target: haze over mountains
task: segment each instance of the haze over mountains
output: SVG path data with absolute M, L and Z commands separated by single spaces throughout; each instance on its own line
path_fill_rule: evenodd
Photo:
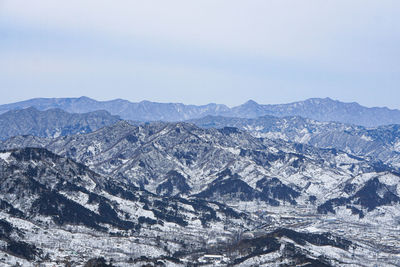
M 234 108 L 213 104 L 202 106 L 145 102 L 136 103 L 120 100 L 101 102 L 83 97 L 68 99 L 36 99 L 0 106 L 0 210 L 0 264 L 11 267 L 18 262 L 28 266 L 41 263 L 50 265 L 65 262 L 81 266 L 101 255 L 118 266 L 187 266 L 191 264 L 223 266 L 366 266 L 383 263 L 387 266 L 398 266 L 400 262 L 400 138 L 400 125 L 373 125 L 396 120 L 397 111 L 383 108 L 366 108 L 354 103 L 343 103 L 329 99 L 314 99 L 283 105 L 260 105 L 252 101 Z M 347 123 L 350 121 L 364 122 L 368 127 Z M 377 120 L 369 122 L 368 115 Z
M 107 101 L 97 101 L 84 96 L 79 98 L 38 98 L 10 104 L 0 105 L 0 113 L 16 109 L 21 109 L 29 107 L 34 107 L 39 110 L 45 110 L 54 108 L 58 108 L 73 113 L 83 113 L 100 110 L 107 110 L 110 114 L 119 116 L 123 119 L 137 121 L 181 121 L 203 117 L 208 115 L 247 118 L 254 118 L 266 115 L 270 115 L 279 117 L 290 116 L 299 116 L 320 121 L 333 121 L 370 127 L 383 125 L 400 123 L 400 111 L 377 107 L 371 108 L 364 107 L 356 103 L 345 103 L 327 98 L 314 98 L 302 101 L 287 104 L 267 105 L 262 105 L 251 100 L 239 106 L 230 108 L 225 105 L 219 104 L 211 104 L 199 106 L 176 103 L 160 103 L 145 101 L 136 103 L 125 100 L 118 99 Z
M 49 109 L 45 111 L 40 111 L 33 107 L 31 107 L 24 109 L 20 109 L 8 111 L 0 115 L 0 140 L 19 135 L 32 135 L 42 137 L 55 137 L 69 135 L 79 133 L 87 133 L 115 123 L 120 120 L 118 116 L 114 116 L 105 111 L 95 111 L 87 113 L 77 114 L 72 114 L 60 109 Z

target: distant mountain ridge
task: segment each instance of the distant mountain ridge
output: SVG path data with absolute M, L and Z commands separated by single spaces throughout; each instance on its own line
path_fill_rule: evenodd
M 13 136 L 20 135 L 32 135 L 42 137 L 55 137 L 81 133 L 88 133 L 98 129 L 115 123 L 121 119 L 118 116 L 112 115 L 106 111 L 102 110 L 79 114 L 75 113 L 69 113 L 61 109 L 49 109 L 45 111 L 41 111 L 33 107 L 22 109 L 9 111 L 0 115 L 0 140 L 4 140 Z
M 0 113 L 16 109 L 20 109 L 30 107 L 34 107 L 39 110 L 45 110 L 54 108 L 58 108 L 73 113 L 83 113 L 101 110 L 105 110 L 114 115 L 118 115 L 123 119 L 137 121 L 178 121 L 202 117 L 208 115 L 218 114 L 222 111 L 226 112 L 230 109 L 224 105 L 211 104 L 200 106 L 190 105 L 186 105 L 179 103 L 159 103 L 147 101 L 143 101 L 136 103 L 121 99 L 117 99 L 108 101 L 99 101 L 86 97 L 80 97 L 78 98 L 37 98 L 11 104 L 0 105 Z
M 298 116 L 315 120 L 320 121 L 338 122 L 371 127 L 400 123 L 400 110 L 392 110 L 386 107 L 374 107 L 370 108 L 362 106 L 356 102 L 348 103 L 341 102 L 330 98 L 311 98 L 304 101 L 295 102 L 286 104 L 266 105 L 261 105 L 251 100 L 239 106 L 232 108 L 231 112 L 227 115 L 234 117 L 253 118 L 261 116 L 270 115 L 279 117 L 292 116 Z
M 400 167 L 400 125 L 388 125 L 368 128 L 354 125 L 335 122 L 321 122 L 296 116 L 286 117 L 276 117 L 268 115 L 256 118 L 241 118 L 217 116 L 208 116 L 203 118 L 186 121 L 203 128 L 214 128 L 235 127 L 241 130 L 250 132 L 253 136 L 273 139 L 277 139 L 311 145 L 321 148 L 333 148 L 344 151 L 348 153 L 363 157 L 368 156 L 372 161 L 380 160 L 398 168 Z
M 108 101 L 99 101 L 86 97 L 78 98 L 37 98 L 15 103 L 0 105 L 0 114 L 10 110 L 21 109 L 29 107 L 34 107 L 40 110 L 45 110 L 55 108 L 63 109 L 68 112 L 77 113 L 89 112 L 99 110 L 105 110 L 114 115 L 118 115 L 123 119 L 137 121 L 182 121 L 204 117 L 209 115 L 216 116 L 238 117 L 245 118 L 254 118 L 262 116 L 269 115 L 280 117 L 291 116 L 299 116 L 320 121 L 333 121 L 370 127 L 392 124 L 400 124 L 400 110 L 395 110 L 384 107 L 364 107 L 357 103 L 346 103 L 328 98 L 313 98 L 301 101 L 285 104 L 273 104 L 263 105 L 250 100 L 243 104 L 235 107 L 230 108 L 223 104 L 191 105 L 187 105 L 180 103 L 159 103 L 147 101 L 143 101 L 136 103 L 121 99 L 117 99 Z

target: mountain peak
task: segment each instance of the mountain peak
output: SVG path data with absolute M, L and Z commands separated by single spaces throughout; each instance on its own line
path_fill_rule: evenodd
M 249 100 L 242 105 L 251 106 L 259 105 L 257 102 L 251 99 Z
M 86 96 L 82 96 L 77 99 L 84 100 L 94 100 Z
M 329 103 L 336 102 L 340 102 L 336 100 L 336 101 L 328 97 L 324 97 L 326 98 L 311 98 L 304 100 L 306 101 L 300 101 L 302 102 L 314 104 Z

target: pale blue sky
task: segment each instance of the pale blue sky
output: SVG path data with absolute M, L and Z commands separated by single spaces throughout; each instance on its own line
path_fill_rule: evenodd
M 284 103 L 314 97 L 329 97 L 344 101 L 356 101 L 367 106 L 386 106 L 400 109 L 400 1 L 342 0 L 328 1 L 314 0 L 302 1 L 278 0 L 274 1 L 262 0 L 238 1 L 234 0 L 170 1 L 160 0 L 132 1 L 74 0 L 64 1 L 40 0 L 36 1 L 0 0 L 0 80 L 1 104 L 37 97 L 76 97 L 84 95 L 100 100 L 122 98 L 134 101 L 182 102 L 189 104 L 222 103 L 232 106 L 253 99 L 260 103 Z

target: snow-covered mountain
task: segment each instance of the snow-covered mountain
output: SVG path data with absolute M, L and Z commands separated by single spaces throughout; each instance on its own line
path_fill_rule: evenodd
M 72 114 L 60 109 L 51 109 L 44 111 L 40 111 L 35 108 L 30 107 L 25 109 L 12 110 L 0 115 L 0 141 L 14 136 L 21 135 L 30 135 L 44 137 L 55 137 L 80 133 L 87 133 L 115 123 L 120 120 L 118 116 L 111 115 L 106 111 L 94 111 L 89 113 L 77 114 Z
M 222 266 L 231 265 L 239 266 L 262 265 L 288 266 L 299 264 L 311 266 L 343 266 L 342 264 L 364 263 L 368 265 L 371 249 L 368 244 L 362 243 L 362 236 L 354 241 L 328 232 L 330 228 L 319 224 L 325 222 L 319 218 L 313 218 L 311 225 L 306 220 L 303 216 L 303 227 L 287 224 L 289 218 L 278 216 L 274 213 L 244 212 L 217 202 L 208 202 L 199 198 L 161 197 L 131 185 L 120 183 L 109 177 L 97 174 L 84 165 L 41 148 L 25 148 L 0 151 L 0 240 L 0 261 L 2 265 L 14 265 L 18 263 L 24 266 L 66 264 L 73 266 L 82 266 L 86 262 L 104 262 L 103 257 L 117 266 L 141 266 L 145 265 L 182 266 L 209 264 Z M 380 256 L 389 261 L 390 253 L 382 252 Z
M 79 98 L 37 98 L 9 104 L 0 105 L 0 113 L 12 110 L 33 107 L 42 110 L 57 108 L 73 113 L 82 113 L 100 110 L 105 110 L 114 115 L 118 115 L 123 119 L 135 121 L 181 121 L 199 118 L 209 115 L 248 118 L 254 118 L 262 116 L 269 115 L 280 117 L 291 116 L 299 116 L 320 121 L 334 121 L 370 127 L 375 126 L 393 124 L 400 124 L 400 111 L 377 107 L 371 108 L 362 106 L 357 103 L 346 103 L 328 98 L 314 98 L 287 104 L 276 104 L 262 105 L 251 100 L 241 105 L 230 108 L 224 105 L 218 104 L 210 104 L 198 106 L 194 105 L 187 105 L 180 103 L 160 103 L 145 101 L 136 103 L 125 100 L 118 99 L 107 101 L 97 101 L 84 96 Z
M 48 139 L 35 138 L 23 136 L 11 138 L 1 145 L 4 150 L 28 146 L 37 146 L 44 147 L 59 155 L 71 158 L 86 165 L 94 171 L 121 183 L 132 184 L 156 194 L 168 196 L 194 196 L 212 201 L 217 201 L 229 204 L 240 202 L 258 202 L 255 206 L 308 205 L 312 202 L 316 212 L 318 206 L 325 205 L 327 201 L 340 198 L 353 199 L 361 194 L 367 199 L 371 191 L 364 188 L 369 182 L 378 184 L 372 189 L 378 196 L 373 205 L 362 201 L 344 202 L 334 202 L 336 207 L 343 206 L 352 211 L 358 208 L 365 215 L 380 206 L 398 204 L 398 198 L 383 194 L 382 187 L 387 187 L 389 192 L 400 196 L 399 175 L 396 170 L 379 162 L 374 162 L 334 149 L 321 149 L 311 146 L 277 140 L 257 138 L 236 128 L 205 129 L 186 123 L 154 123 L 136 126 L 121 121 L 112 126 L 106 127 L 92 133 Z M 320 209 L 321 212 L 336 212 L 332 209 Z
M 177 251 L 203 247 L 204 238 L 208 237 L 210 232 L 215 232 L 214 237 L 229 238 L 245 226 L 250 227 L 253 223 L 247 215 L 218 203 L 211 203 L 197 199 L 163 198 L 129 185 L 119 183 L 95 173 L 83 165 L 40 148 L 25 148 L 0 152 L 0 178 L 1 182 L 0 193 L 0 217 L 2 264 L 20 261 L 25 266 L 34 261 L 55 262 L 59 259 L 66 258 L 75 263 L 81 263 L 95 257 L 103 255 L 123 263 L 141 257 L 172 257 Z M 223 229 L 229 226 L 229 232 Z
M 363 157 L 368 157 L 373 161 L 379 160 L 398 168 L 400 167 L 400 125 L 389 125 L 370 128 L 348 124 L 344 124 L 336 122 L 321 122 L 300 117 L 285 117 L 281 118 L 272 116 L 265 116 L 252 119 L 215 116 L 206 116 L 206 117 L 188 121 L 204 128 L 212 128 L 235 127 L 248 132 L 257 137 L 261 137 L 273 139 L 282 139 L 288 141 L 316 146 L 322 148 L 333 148 Z
M 0 143 L 0 265 L 11 266 L 19 262 L 25 267 L 41 263 L 47 266 L 68 262 L 75 266 L 113 261 L 115 266 L 186 266 L 207 264 L 217 266 L 372 266 L 376 265 L 395 266 L 400 265 L 400 226 L 400 174 L 397 168 L 378 160 L 373 156 L 379 146 L 389 150 L 397 141 L 396 126 L 386 126 L 373 129 L 337 123 L 324 123 L 298 117 L 277 118 L 267 116 L 257 119 L 241 119 L 218 117 L 208 117 L 195 121 L 201 127 L 185 122 L 158 122 L 133 124 L 119 120 L 115 123 L 92 132 L 45 137 L 29 135 L 14 136 Z M 324 140 L 333 144 L 337 143 L 339 148 L 324 145 Z M 362 140 L 375 144 L 366 148 Z

